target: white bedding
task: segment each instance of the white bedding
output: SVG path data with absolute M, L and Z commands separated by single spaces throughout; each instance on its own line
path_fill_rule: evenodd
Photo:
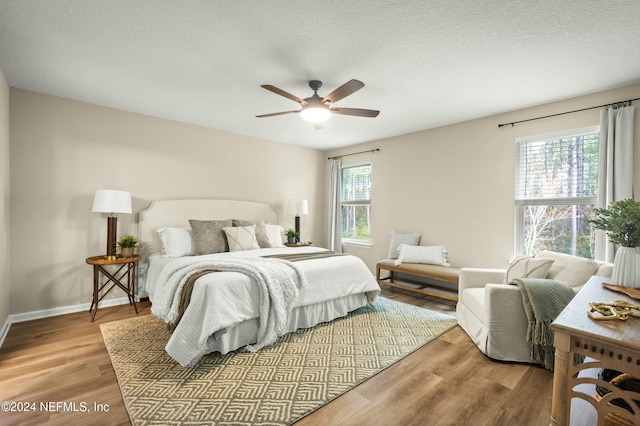
M 217 272 L 200 277 L 194 286 L 190 304 L 166 346 L 167 352 L 183 366 L 194 365 L 203 354 L 215 351 L 226 353 L 257 341 L 260 311 L 260 292 L 258 284 L 246 275 L 236 272 Z M 290 316 L 280 334 L 335 319 L 374 300 L 381 289 L 364 263 L 357 257 L 346 255 L 294 262 L 304 275 L 308 284 L 300 288 Z M 186 262 L 185 258 L 168 258 L 151 256 L 145 287 L 152 303 L 170 300 L 177 304 L 177 298 L 163 292 L 170 291 L 158 279 L 166 268 L 175 268 L 175 262 Z M 326 249 L 311 247 L 289 248 L 285 247 L 187 257 L 197 262 L 205 260 L 251 257 L 285 253 L 296 253 L 322 251 Z M 176 307 L 172 305 L 171 309 L 154 309 L 154 313 L 166 321 L 172 321 L 171 313 Z

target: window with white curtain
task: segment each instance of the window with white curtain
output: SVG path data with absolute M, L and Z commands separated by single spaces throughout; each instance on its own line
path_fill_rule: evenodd
M 597 203 L 599 142 L 599 126 L 595 126 L 548 135 L 519 138 L 516 141 L 515 245 L 517 254 L 534 255 L 543 250 L 550 250 L 590 258 L 594 257 L 594 230 L 588 220 Z
M 341 202 L 342 224 L 342 242 L 347 243 L 371 244 L 371 185 L 372 167 L 370 163 L 362 164 L 343 166 L 341 170 Z

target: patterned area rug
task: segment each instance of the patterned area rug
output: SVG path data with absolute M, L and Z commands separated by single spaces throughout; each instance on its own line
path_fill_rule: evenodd
M 280 338 L 277 343 L 256 353 L 241 350 L 224 355 L 218 353 L 206 355 L 194 368 L 182 368 L 163 350 L 169 335 L 163 322 L 150 315 L 103 324 L 101 330 L 118 380 L 125 404 L 134 425 L 273 425 L 290 424 L 317 409 L 416 350 L 456 325 L 455 317 L 379 297 L 374 304 L 355 311 L 343 318 L 311 328 L 294 332 Z

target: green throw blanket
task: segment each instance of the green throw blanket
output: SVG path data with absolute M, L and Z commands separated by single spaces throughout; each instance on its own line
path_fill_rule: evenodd
M 540 363 L 547 369 L 553 371 L 555 358 L 554 347 L 554 337 L 550 325 L 572 299 L 575 295 L 574 289 L 564 283 L 548 279 L 520 278 L 513 280 L 513 284 L 518 286 L 521 291 L 525 311 L 528 321 L 527 340 L 532 346 L 532 359 Z

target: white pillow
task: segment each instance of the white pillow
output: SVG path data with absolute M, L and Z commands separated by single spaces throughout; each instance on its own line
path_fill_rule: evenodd
M 540 258 L 536 258 L 529 256 L 519 256 L 512 260 L 507 270 L 505 281 L 508 284 L 512 284 L 513 280 L 517 278 L 546 278 L 554 261 L 553 259 Z
M 256 226 L 255 224 L 250 226 L 224 227 L 223 230 L 226 235 L 230 252 L 239 251 L 251 250 L 260 248 L 255 235 Z
M 394 262 L 396 266 L 407 263 L 431 264 L 435 265 L 450 266 L 447 259 L 447 251 L 444 246 L 440 245 L 436 246 L 417 246 L 402 244 L 398 247 L 399 253 L 399 258 Z
M 421 235 L 416 233 L 406 234 L 400 234 L 394 231 L 391 231 L 391 240 L 388 257 L 393 259 L 398 258 L 399 254 L 398 249 L 399 245 L 404 244 L 416 246 L 419 244 Z
M 156 230 L 161 240 L 163 249 L 163 254 L 167 256 L 182 256 L 193 255 L 193 249 L 192 230 L 189 228 L 162 227 Z
M 253 221 L 245 220 L 233 219 L 233 226 L 249 226 L 255 224 L 256 228 L 255 232 L 257 241 L 261 248 L 270 247 L 267 239 L 266 230 L 266 225 L 264 221 Z
M 284 229 L 280 225 L 276 225 L 266 224 L 265 226 L 267 243 L 266 247 L 277 248 L 284 247 L 283 240 L 283 235 Z

